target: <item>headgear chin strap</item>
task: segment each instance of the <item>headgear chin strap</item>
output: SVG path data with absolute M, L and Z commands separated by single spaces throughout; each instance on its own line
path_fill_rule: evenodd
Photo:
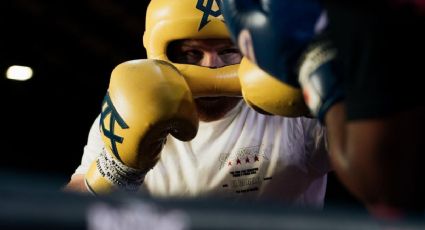
M 171 62 L 166 54 L 169 43 L 176 40 L 187 39 L 210 39 L 231 38 L 221 13 L 221 0 L 151 0 L 147 10 L 145 32 L 143 38 L 143 42 L 149 59 L 157 59 L 167 61 L 173 64 L 180 70 L 187 81 L 195 97 L 206 96 L 241 96 L 241 88 L 237 73 L 240 64 L 216 68 L 211 68 L 198 66 L 187 64 L 180 64 Z

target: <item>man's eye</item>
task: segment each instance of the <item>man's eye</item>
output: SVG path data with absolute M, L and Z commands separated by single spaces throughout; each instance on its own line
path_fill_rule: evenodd
M 218 54 L 221 59 L 225 64 L 226 65 L 239 64 L 242 58 L 242 55 L 238 49 L 234 48 L 227 48 L 229 49 L 224 49 L 219 52 Z
M 203 54 L 201 51 L 197 50 L 186 50 L 188 51 L 184 51 L 183 54 L 184 56 L 194 58 L 202 58 Z
M 219 55 L 223 55 L 234 54 L 240 54 L 240 51 L 236 48 L 229 48 L 227 49 L 221 50 L 219 53 Z
M 187 50 L 182 52 L 181 57 L 178 58 L 182 61 L 179 63 L 193 64 L 197 64 L 201 61 L 203 57 L 203 53 L 201 51 L 197 50 L 193 49 L 195 50 Z

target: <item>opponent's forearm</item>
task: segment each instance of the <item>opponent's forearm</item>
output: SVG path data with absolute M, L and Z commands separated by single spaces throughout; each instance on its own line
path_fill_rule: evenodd
M 363 143 L 354 142 L 356 138 L 351 131 L 349 134 L 350 128 L 347 124 L 346 117 L 345 104 L 341 102 L 331 107 L 325 117 L 328 136 L 330 160 L 334 169 L 342 183 L 347 187 L 351 193 L 365 203 L 373 202 L 376 198 L 377 194 L 376 188 L 380 186 L 377 175 L 368 165 L 370 166 L 369 160 L 363 155 L 367 155 L 363 147 L 357 145 L 366 145 Z
M 414 137 L 417 133 L 422 132 L 418 121 L 411 116 L 390 118 L 375 120 L 345 121 L 345 112 L 343 103 L 339 103 L 331 108 L 326 115 L 326 123 L 328 131 L 330 155 L 333 166 L 342 183 L 374 213 L 379 209 L 381 213 L 390 211 L 393 216 L 394 210 L 407 211 L 417 211 L 424 202 L 423 193 L 423 174 L 420 151 L 412 146 L 417 146 L 422 141 Z

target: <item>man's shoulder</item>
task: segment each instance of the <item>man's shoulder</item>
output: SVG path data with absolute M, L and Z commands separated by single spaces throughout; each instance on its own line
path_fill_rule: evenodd
M 320 130 L 324 128 L 319 121 L 315 118 L 307 117 L 303 116 L 295 117 L 287 117 L 276 115 L 270 115 L 262 114 L 256 111 L 244 102 L 241 105 L 240 113 L 242 114 L 242 117 L 246 117 L 246 119 L 252 119 L 250 123 L 255 124 L 261 124 L 263 120 L 265 124 L 270 124 L 281 126 L 285 126 L 298 127 L 304 130 L 315 130 L 319 129 Z

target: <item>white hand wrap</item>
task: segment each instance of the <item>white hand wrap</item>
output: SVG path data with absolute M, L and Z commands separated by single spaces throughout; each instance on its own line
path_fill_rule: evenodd
M 132 192 L 137 191 L 143 182 L 147 172 L 129 167 L 125 165 L 121 162 L 109 154 L 103 149 L 98 158 L 96 162 L 97 169 L 101 175 L 119 188 L 123 190 Z

